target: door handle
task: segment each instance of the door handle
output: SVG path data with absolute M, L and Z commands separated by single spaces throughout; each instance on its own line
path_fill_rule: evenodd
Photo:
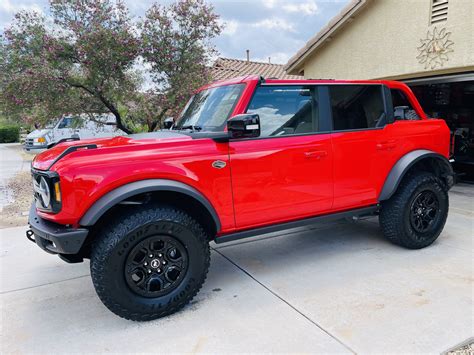
M 304 154 L 306 158 L 310 158 L 319 159 L 323 158 L 327 156 L 327 151 L 306 151 Z
M 395 148 L 396 146 L 396 141 L 394 140 L 388 140 L 390 141 L 385 141 L 377 143 L 376 145 L 376 149 L 379 150 L 391 150 Z

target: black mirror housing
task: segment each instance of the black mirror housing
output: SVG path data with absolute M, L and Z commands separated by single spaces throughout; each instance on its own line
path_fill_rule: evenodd
M 260 136 L 260 122 L 258 114 L 240 114 L 233 117 L 227 121 L 227 129 L 229 134 L 229 138 L 255 138 Z
M 169 117 L 170 118 L 166 118 L 163 122 L 163 128 L 166 129 L 170 129 L 172 126 L 174 122 L 173 118 Z

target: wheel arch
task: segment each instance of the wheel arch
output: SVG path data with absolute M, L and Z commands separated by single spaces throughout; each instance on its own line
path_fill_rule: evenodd
M 408 173 L 417 169 L 434 173 L 437 176 L 442 179 L 448 189 L 451 188 L 454 183 L 454 174 L 451 165 L 446 157 L 433 151 L 427 150 L 414 150 L 402 156 L 392 168 L 387 177 L 379 196 L 379 201 L 384 201 L 389 199 L 395 192 L 403 179 Z
M 107 193 L 98 199 L 87 211 L 80 220 L 79 225 L 87 227 L 92 227 L 113 208 L 126 200 L 138 195 L 151 194 L 156 194 L 158 200 L 161 193 L 167 196 L 167 203 L 172 196 L 181 197 L 190 202 L 194 202 L 196 207 L 201 207 L 202 211 L 206 216 L 214 224 L 211 229 L 217 233 L 221 228 L 221 223 L 218 215 L 214 207 L 204 195 L 192 186 L 174 180 L 160 179 L 148 179 L 134 182 L 123 185 Z

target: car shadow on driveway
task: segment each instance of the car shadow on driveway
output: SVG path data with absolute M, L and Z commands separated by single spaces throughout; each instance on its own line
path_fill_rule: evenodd
M 213 245 L 211 268 L 205 285 L 192 302 L 177 314 L 148 323 L 134 323 L 119 318 L 108 311 L 97 298 L 88 274 L 88 264 L 68 265 L 53 256 L 42 253 L 24 237 L 24 228 L 2 229 L 2 293 L 1 297 L 2 331 L 2 352 L 60 352 L 102 352 L 106 351 L 125 352 L 335 352 L 440 352 L 472 336 L 472 311 L 472 250 L 466 249 L 464 243 L 470 238 L 465 225 L 459 224 L 460 215 L 452 215 L 438 242 L 425 249 L 414 251 L 394 246 L 384 239 L 376 220 L 320 224 L 284 233 L 278 233 L 221 245 Z M 451 229 L 458 232 L 451 239 Z

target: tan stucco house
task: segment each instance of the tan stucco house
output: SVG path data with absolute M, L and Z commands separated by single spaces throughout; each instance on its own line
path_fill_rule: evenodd
M 474 180 L 474 0 L 353 0 L 303 47 L 293 56 L 285 66 L 287 73 L 302 75 L 306 78 L 353 79 L 389 79 L 405 81 L 412 89 L 428 115 L 445 119 L 456 137 L 455 168 L 468 178 Z

